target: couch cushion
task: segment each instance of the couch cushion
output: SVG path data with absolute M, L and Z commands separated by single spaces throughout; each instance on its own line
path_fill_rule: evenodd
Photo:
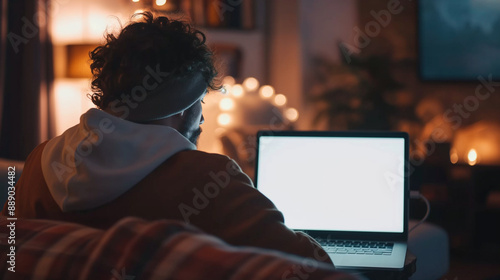
M 26 220 L 8 221 L 2 216 L 0 223 L 0 227 L 4 229 L 14 221 L 16 231 L 0 237 L 0 247 L 2 252 L 8 252 L 0 255 L 0 279 L 144 279 L 307 279 L 353 279 L 357 278 L 335 271 L 333 267 L 313 260 L 300 258 L 273 251 L 246 247 L 234 247 L 193 227 L 178 221 L 162 220 L 150 222 L 131 217 L 122 219 L 106 231 L 71 223 L 43 220 Z M 15 235 L 15 263 L 10 263 L 10 255 L 9 234 Z M 15 264 L 15 273 L 7 270 Z
M 411 232 L 410 232 L 408 240 L 408 250 L 416 256 L 417 260 L 417 268 L 415 274 L 412 275 L 411 280 L 416 280 L 439 279 L 446 274 L 449 268 L 449 244 L 448 235 L 445 230 L 438 226 L 428 223 L 422 223 Z M 412 228 L 418 221 L 411 220 L 409 223 L 409 228 Z

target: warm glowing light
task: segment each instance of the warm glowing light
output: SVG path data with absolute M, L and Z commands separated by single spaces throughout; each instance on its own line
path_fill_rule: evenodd
M 226 133 L 227 129 L 225 128 L 219 127 L 217 128 L 216 128 L 214 132 L 217 137 L 221 137 L 222 135 Z
M 291 121 L 293 122 L 297 120 L 299 116 L 299 115 L 298 111 L 294 108 L 288 108 L 284 113 L 286 118 Z
M 459 158 L 457 153 L 456 150 L 453 149 L 450 153 L 450 160 L 452 164 L 456 164 L 457 163 Z
M 59 5 L 64 1 L 58 1 L 50 12 L 50 32 L 54 44 L 59 46 L 78 44 L 89 44 L 85 42 L 100 42 L 103 37 L 103 33 L 117 34 L 117 31 L 122 29 L 119 22 L 126 22 L 130 20 L 129 13 L 133 11 L 118 10 L 114 11 L 105 9 L 104 6 L 92 6 L 91 10 L 77 8 L 77 6 L 83 5 L 82 1 L 72 1 L 65 0 L 66 5 Z M 44 12 L 41 17 L 36 17 L 33 20 L 35 25 L 46 17 Z M 80 4 L 74 3 L 79 2 Z
M 165 0 L 156 0 L 156 4 L 157 6 L 161 6 L 165 5 L 167 1 Z
M 139 2 L 141 0 L 132 0 L 132 2 Z
M 219 115 L 217 119 L 218 124 L 222 126 L 226 126 L 230 124 L 232 119 L 230 115 L 226 113 L 223 113 Z
M 286 96 L 282 94 L 277 94 L 274 98 L 274 103 L 278 106 L 282 106 L 286 104 L 287 100 Z
M 244 80 L 243 85 L 247 91 L 252 91 L 256 90 L 259 86 L 259 81 L 257 79 L 253 77 L 249 77 Z
M 236 85 L 232 86 L 231 91 L 232 95 L 236 97 L 240 97 L 244 95 L 244 90 L 242 86 L 243 85 L 238 84 L 234 84 Z
M 55 43 L 63 45 L 74 44 L 75 41 L 82 40 L 82 34 L 84 34 L 84 28 L 86 29 L 88 27 L 84 27 L 87 23 L 82 16 L 78 16 L 74 15 L 71 17 L 63 13 L 58 13 L 57 16 L 54 16 L 54 19 L 51 18 L 52 26 L 52 38 Z M 102 29 L 101 27 L 101 38 L 102 36 Z
M 138 9 L 134 11 L 134 15 L 135 14 L 143 13 L 145 11 L 141 9 Z
M 89 13 L 88 17 L 86 20 L 86 27 L 87 28 L 83 29 L 88 31 L 87 35 L 92 37 L 93 38 L 97 38 L 102 37 L 103 31 L 103 30 L 107 30 L 111 31 L 116 28 L 116 22 L 110 26 L 110 22 L 109 19 L 105 13 L 97 9 L 91 13 Z
M 467 155 L 469 165 L 473 166 L 474 165 L 477 163 L 477 153 L 475 149 L 471 149 L 468 153 L 468 157 Z
M 55 131 L 58 135 L 74 125 L 74 124 L 79 122 L 80 116 L 89 109 L 95 107 L 95 106 L 86 96 L 88 85 L 88 79 L 56 79 L 54 85 L 54 89 L 52 101 L 52 105 L 54 109 L 55 121 Z M 67 104 L 73 104 L 70 106 Z
M 232 86 L 235 85 L 236 81 L 235 80 L 232 76 L 225 76 L 222 81 L 222 82 L 224 85 L 228 85 Z
M 269 85 L 265 85 L 261 87 L 259 91 L 261 96 L 264 98 L 269 98 L 273 95 L 275 91 L 273 87 Z
M 219 103 L 219 106 L 220 110 L 224 111 L 228 111 L 233 109 L 235 107 L 235 103 L 233 99 L 226 97 L 227 98 L 223 98 Z

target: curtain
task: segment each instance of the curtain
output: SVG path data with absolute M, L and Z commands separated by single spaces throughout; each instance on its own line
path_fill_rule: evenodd
M 0 138 L 2 133 L 1 127 L 2 121 L 3 95 L 4 91 L 5 77 L 5 63 L 6 45 L 7 23 L 7 0 L 0 0 Z
M 43 1 L 31 0 L 0 0 L 2 5 L 1 34 L 1 62 L 2 66 L 0 74 L 1 87 L 0 94 L 0 157 L 18 160 L 24 160 L 35 146 L 53 136 L 50 115 L 50 93 L 53 80 L 53 62 L 52 47 L 48 31 L 50 17 L 48 0 Z

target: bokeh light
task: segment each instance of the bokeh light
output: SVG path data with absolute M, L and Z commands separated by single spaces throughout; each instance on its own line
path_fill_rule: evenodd
M 468 155 L 467 156 L 469 165 L 473 166 L 474 165 L 477 163 L 477 157 L 478 157 L 477 153 L 475 149 L 471 149 L 468 153 Z
M 450 152 L 450 161 L 452 164 L 456 164 L 458 162 L 459 158 L 457 151 L 454 149 L 453 148 Z
M 257 79 L 253 77 L 248 77 L 250 78 L 246 78 L 243 83 L 244 88 L 248 91 L 252 91 L 256 90 L 259 86 L 260 85 L 258 80 Z
M 299 116 L 299 115 L 298 111 L 294 108 L 287 108 L 284 113 L 286 118 L 290 121 L 293 122 L 297 120 Z
M 226 126 L 230 124 L 232 120 L 231 115 L 230 115 L 226 113 L 223 113 L 219 115 L 217 119 L 218 124 L 222 126 Z
M 275 91 L 273 87 L 269 85 L 265 85 L 261 87 L 259 91 L 260 95 L 264 98 L 269 98 L 273 95 Z
M 235 104 L 234 100 L 228 97 L 226 97 L 220 100 L 219 105 L 220 110 L 224 111 L 228 111 L 232 110 L 235 106 Z
M 277 94 L 274 98 L 274 103 L 278 106 L 282 106 L 286 104 L 287 100 L 286 96 L 282 94 Z
M 244 90 L 242 86 L 243 85 L 238 84 L 234 84 L 236 85 L 232 86 L 231 91 L 232 95 L 239 98 L 240 96 L 241 98 L 244 94 Z
M 231 76 L 225 76 L 222 81 L 222 82 L 224 85 L 228 85 L 232 86 L 236 83 L 234 78 Z

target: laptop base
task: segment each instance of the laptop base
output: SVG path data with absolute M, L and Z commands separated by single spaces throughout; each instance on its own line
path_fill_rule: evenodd
M 351 270 L 370 269 L 395 269 L 402 270 L 405 265 L 405 259 L 407 248 L 407 244 L 403 242 L 394 242 L 393 250 L 391 255 L 369 255 L 361 254 L 342 254 L 334 253 L 329 255 L 337 269 L 347 269 Z

